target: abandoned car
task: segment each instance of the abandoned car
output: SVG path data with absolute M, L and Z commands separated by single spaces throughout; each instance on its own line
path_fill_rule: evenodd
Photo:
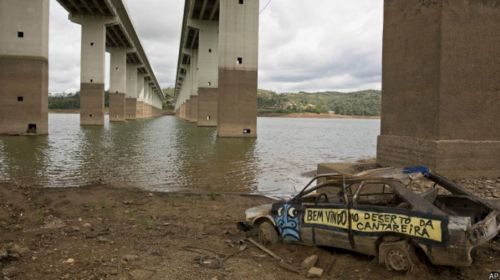
M 390 269 L 398 271 L 412 271 L 415 259 L 415 250 L 423 251 L 430 262 L 436 265 L 467 266 L 472 263 L 471 251 L 476 247 L 494 238 L 500 230 L 500 211 L 493 206 L 445 178 L 431 172 L 424 167 L 400 169 L 397 173 L 392 169 L 377 169 L 353 175 L 335 173 L 316 176 L 292 199 L 249 209 L 246 212 L 246 221 L 240 226 L 258 231 L 259 239 L 266 243 L 276 243 L 281 239 L 287 242 L 294 242 L 311 245 L 342 248 L 378 257 L 379 263 L 384 264 Z M 415 178 L 426 180 L 433 185 L 428 189 L 418 194 L 409 187 Z

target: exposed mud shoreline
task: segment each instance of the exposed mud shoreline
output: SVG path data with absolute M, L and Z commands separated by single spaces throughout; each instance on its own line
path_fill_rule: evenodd
M 99 185 L 79 188 L 57 189 L 45 189 L 23 188 L 7 184 L 0 184 L 0 269 L 7 279 L 304 279 L 304 275 L 299 275 L 279 267 L 274 260 L 250 244 L 243 246 L 238 241 L 245 237 L 235 227 L 236 222 L 244 219 L 244 209 L 272 201 L 268 198 L 233 194 L 183 194 L 153 193 L 119 186 Z M 327 250 L 304 246 L 280 244 L 268 247 L 295 267 L 299 267 L 303 259 L 313 254 L 319 254 L 319 266 L 324 268 L 333 267 L 324 279 L 380 279 L 393 277 L 415 279 L 486 279 L 490 272 L 500 270 L 500 243 L 498 239 L 474 252 L 475 261 L 472 267 L 462 269 L 432 266 L 424 263 L 413 274 L 405 275 L 387 271 L 385 267 L 378 265 L 375 258 L 338 250 Z M 199 257 L 216 253 L 228 257 L 220 268 L 200 265 Z

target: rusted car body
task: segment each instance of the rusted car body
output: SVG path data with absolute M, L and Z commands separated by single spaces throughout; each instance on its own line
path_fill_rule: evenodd
M 315 177 L 300 193 L 290 200 L 248 209 L 246 213 L 246 226 L 260 229 L 261 239 L 273 242 L 278 237 L 287 242 L 295 242 L 312 245 L 342 248 L 378 257 L 380 263 L 385 263 L 390 270 L 407 271 L 412 269 L 415 249 L 423 251 L 431 263 L 438 265 L 467 266 L 472 263 L 471 251 L 476 247 L 494 238 L 500 230 L 500 211 L 485 201 L 477 197 L 443 177 L 430 172 L 424 168 L 410 169 L 400 172 L 400 176 L 394 176 L 395 172 L 384 169 L 374 170 L 354 175 L 338 174 L 328 174 Z M 433 183 L 433 187 L 421 193 L 414 192 L 408 187 L 417 175 Z

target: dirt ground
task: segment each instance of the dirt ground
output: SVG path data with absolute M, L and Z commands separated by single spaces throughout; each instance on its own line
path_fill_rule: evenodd
M 0 184 L 0 270 L 4 279 L 242 279 L 304 279 L 306 274 L 298 274 L 282 268 L 270 257 L 254 246 L 242 240 L 245 236 L 236 229 L 236 223 L 244 219 L 244 209 L 271 201 L 267 198 L 234 194 L 176 194 L 144 192 L 140 190 L 107 185 L 89 186 L 76 189 L 33 189 Z M 491 271 L 500 271 L 500 242 L 498 238 L 474 252 L 474 264 L 467 268 L 435 267 L 423 261 L 411 275 L 391 272 L 378 264 L 375 258 L 338 250 L 329 250 L 296 245 L 280 244 L 268 247 L 294 267 L 299 268 L 302 261 L 313 253 L 319 255 L 319 266 L 327 270 L 323 279 L 487 279 Z

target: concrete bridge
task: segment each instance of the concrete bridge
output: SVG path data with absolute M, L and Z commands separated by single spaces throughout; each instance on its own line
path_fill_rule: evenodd
M 104 95 L 105 51 L 111 52 L 110 79 L 110 104 L 109 113 L 111 121 L 122 121 L 158 115 L 162 108 L 163 94 L 122 0 L 57 0 L 69 13 L 69 19 L 82 26 L 81 55 L 80 125 L 104 125 Z M 48 96 L 49 0 L 0 0 L 0 134 L 48 134 Z
M 256 137 L 257 101 L 258 38 L 259 32 L 259 0 L 186 0 L 179 53 L 175 91 L 176 101 L 175 107 L 177 116 L 201 126 L 217 126 L 218 137 Z
M 381 165 L 402 166 L 421 164 L 426 165 L 443 174 L 458 177 L 466 175 L 485 176 L 500 176 L 500 55 L 498 26 L 500 21 L 500 11 L 499 0 L 436 0 L 432 1 L 412 0 L 384 0 L 384 18 L 382 104 L 381 134 L 378 139 L 377 160 Z M 176 112 L 178 116 L 201 126 L 217 126 L 219 136 L 226 137 L 256 136 L 256 99 L 257 89 L 259 0 L 186 0 L 177 72 L 176 98 Z

